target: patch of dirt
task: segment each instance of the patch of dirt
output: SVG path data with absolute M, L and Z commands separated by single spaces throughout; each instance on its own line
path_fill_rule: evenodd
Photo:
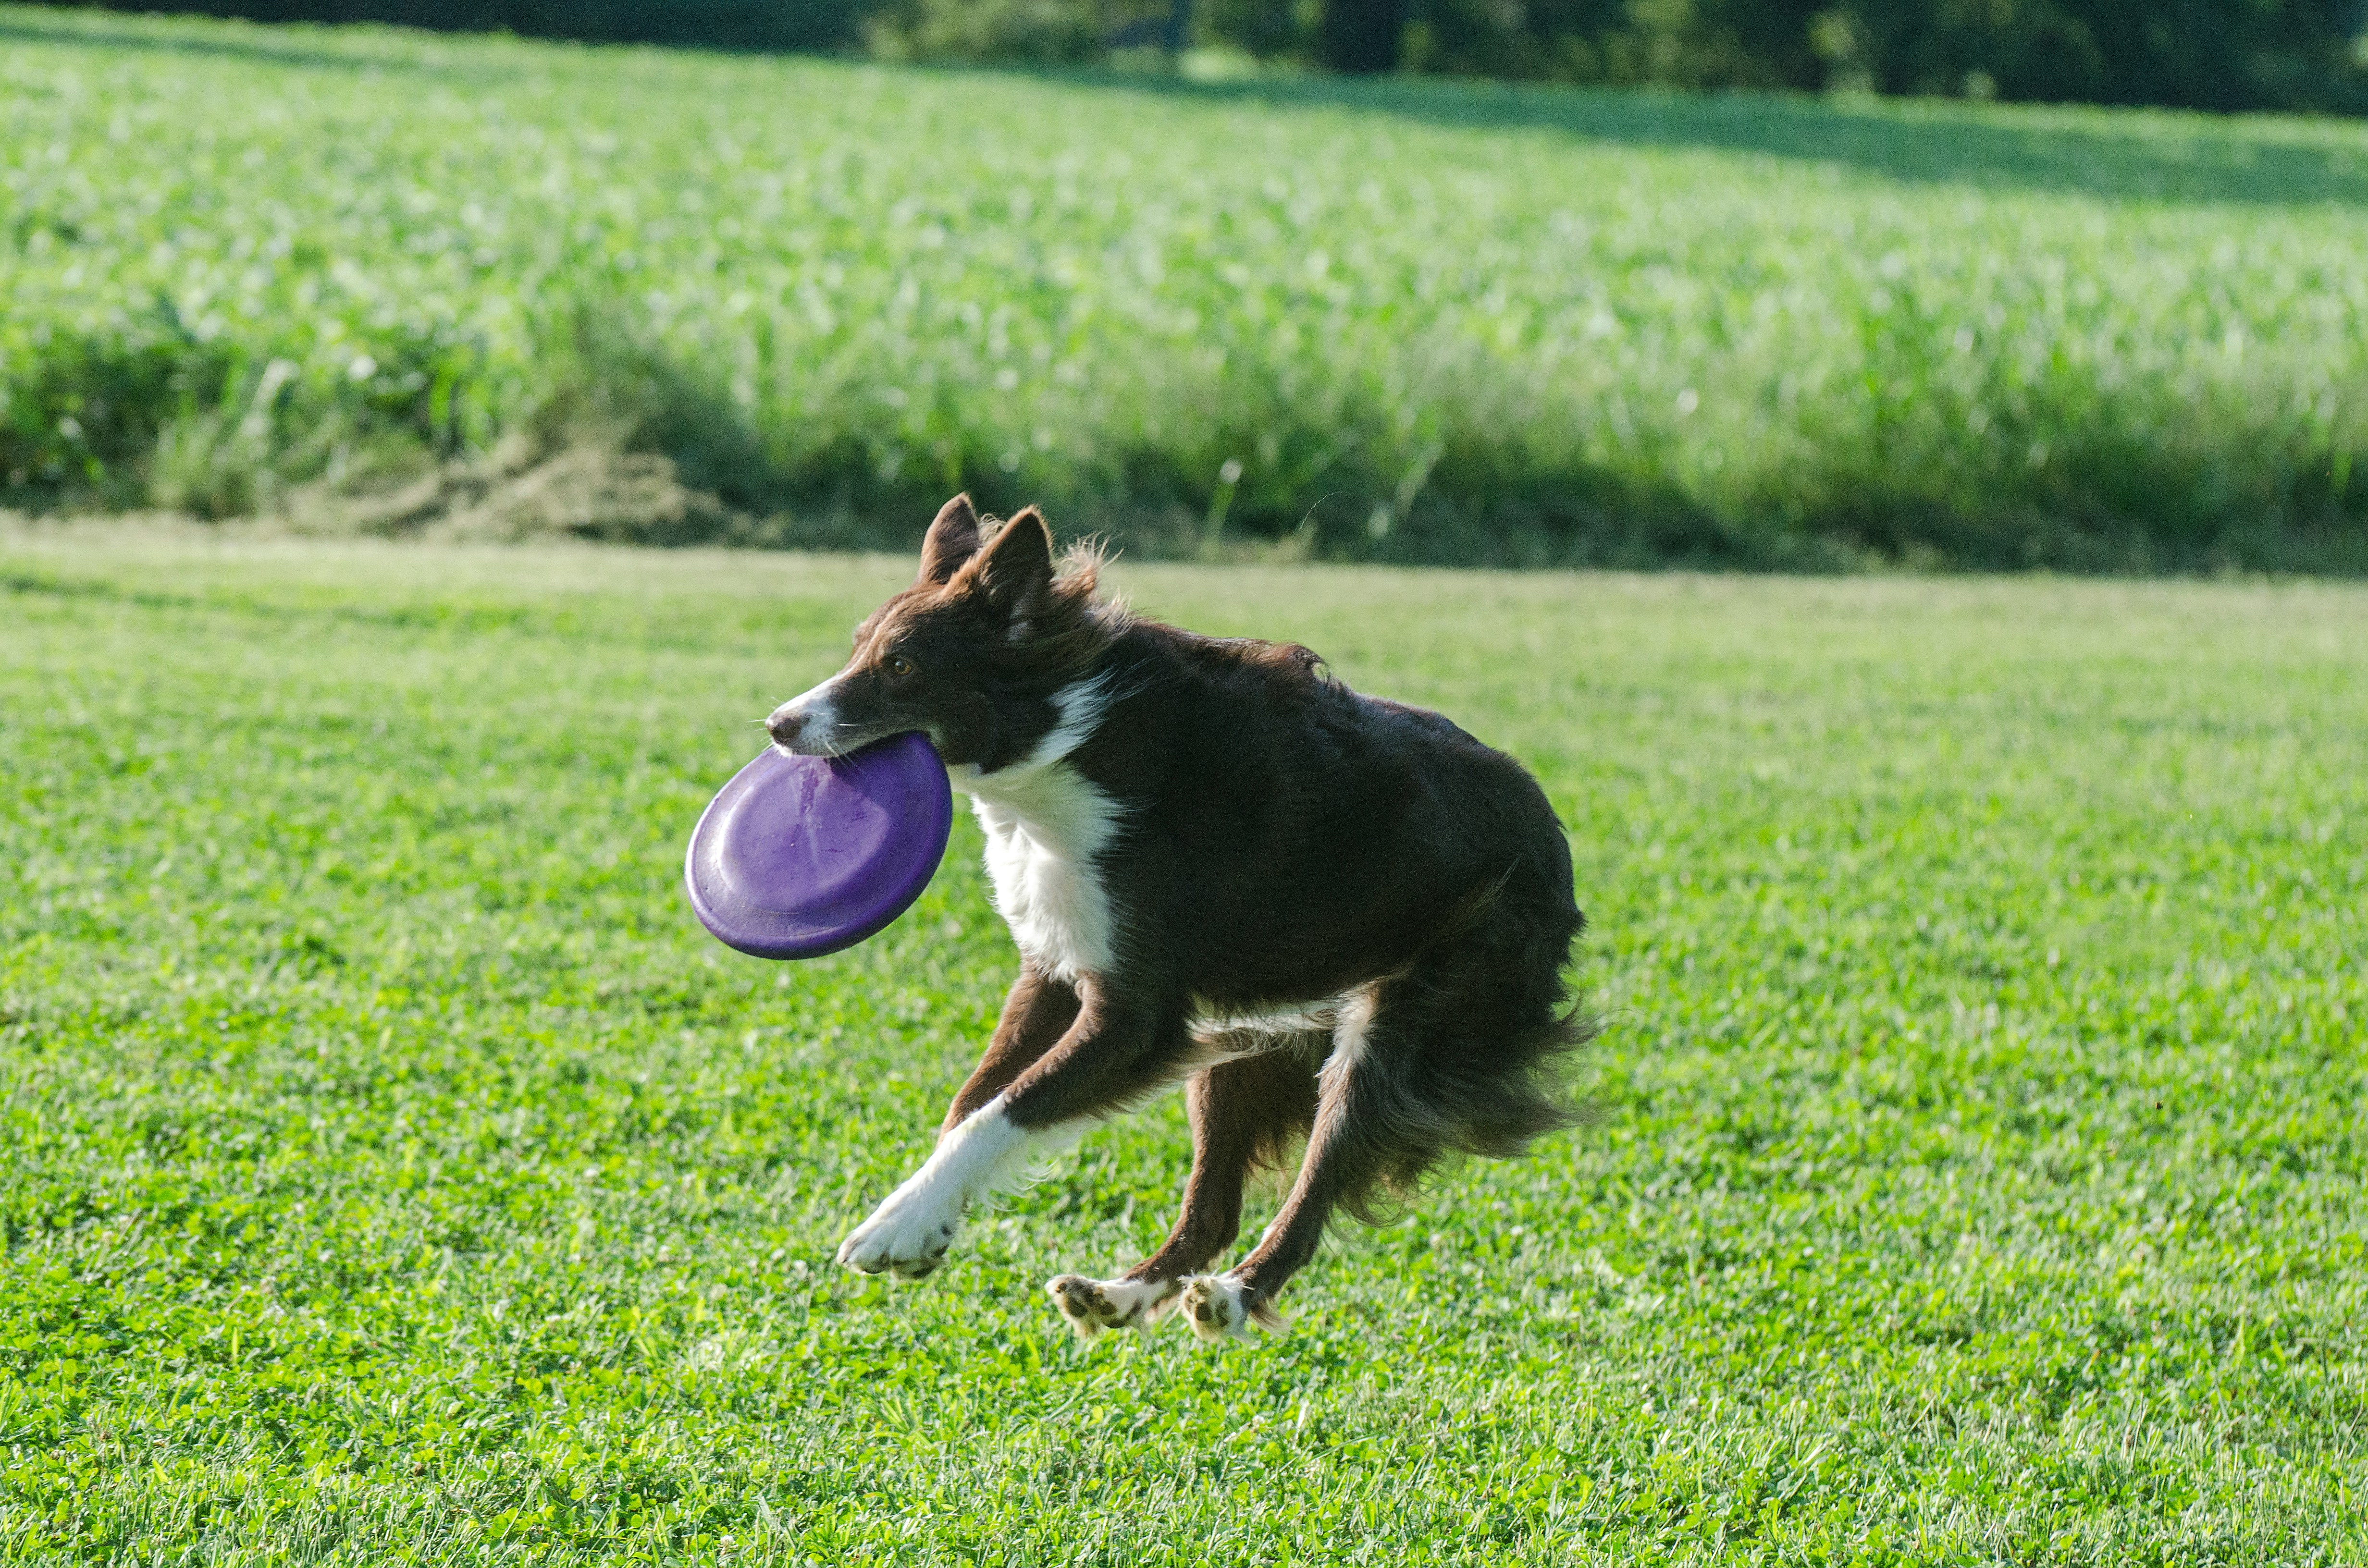
M 447 462 L 421 474 L 364 489 L 314 483 L 289 493 L 276 509 L 280 521 L 295 531 L 461 541 L 518 541 L 553 537 L 655 545 L 747 541 L 758 531 L 757 520 L 710 493 L 685 484 L 670 457 L 580 441 L 545 451 L 523 440 L 507 440 L 481 457 Z

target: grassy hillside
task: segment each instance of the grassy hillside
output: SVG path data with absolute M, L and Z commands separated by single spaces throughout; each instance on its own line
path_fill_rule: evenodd
M 985 902 L 970 822 L 920 905 L 872 944 L 803 966 L 740 959 L 697 928 L 679 889 L 681 843 L 705 798 L 751 750 L 750 719 L 835 663 L 852 617 L 906 574 L 903 562 L 296 547 L 226 551 L 71 538 L 0 551 L 0 1561 L 1291 1562 L 2340 1562 L 2368 1553 L 2368 1198 L 2360 1118 L 2368 1001 L 2368 597 L 2345 588 L 1134 569 L 1138 601 L 1206 629 L 1303 637 L 1362 687 L 1435 703 L 1536 767 L 1573 832 L 1590 987 L 1611 1019 L 1593 1063 L 1598 1119 L 1520 1162 L 1451 1172 L 1405 1225 L 1345 1234 L 1288 1293 L 1289 1335 L 1212 1351 L 1180 1329 L 1075 1343 L 1040 1291 L 1053 1273 L 1128 1261 L 1164 1233 L 1187 1154 L 1173 1099 L 1088 1141 L 1064 1169 L 972 1229 L 938 1277 L 895 1287 L 833 1268 L 831 1247 L 910 1165 L 990 1023 L 1013 956 Z
M 968 484 L 1000 507 L 1041 497 L 1063 521 L 1185 549 L 1214 528 L 1390 558 L 1840 562 L 1871 555 L 1995 564 L 2368 566 L 2368 126 L 2336 122 L 1493 88 L 1440 83 L 1211 85 L 985 74 L 150 20 L 0 6 L 0 500 L 87 495 L 234 513 L 324 473 L 349 485 L 438 456 L 613 439 L 674 456 L 691 483 L 769 522 L 749 537 L 832 539 Z M 716 531 L 693 522 L 597 525 L 618 534 Z

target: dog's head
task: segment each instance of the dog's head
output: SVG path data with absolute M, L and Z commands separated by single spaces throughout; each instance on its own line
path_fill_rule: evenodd
M 914 730 L 926 733 L 947 763 L 992 770 L 1026 756 L 1058 721 L 1053 697 L 1061 686 L 1082 676 L 1117 632 L 1114 608 L 1096 602 L 1094 557 L 1081 553 L 1056 564 L 1048 528 L 1034 506 L 1024 509 L 987 538 L 967 494 L 947 502 L 926 534 L 917 578 L 855 629 L 851 658 L 838 674 L 779 708 L 765 724 L 776 745 L 791 754 L 836 756 L 893 734 Z

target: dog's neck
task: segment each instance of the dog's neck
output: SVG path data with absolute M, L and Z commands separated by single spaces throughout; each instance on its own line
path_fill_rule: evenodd
M 952 782 L 969 795 L 987 839 L 985 860 L 998 907 L 1024 952 L 1063 980 L 1107 971 L 1113 959 L 1113 913 L 1096 862 L 1119 828 L 1120 804 L 1071 764 L 1070 755 L 1092 734 L 1113 699 L 1108 674 L 1075 681 L 1053 693 L 1054 724 L 1023 760 L 989 771 L 969 765 L 948 769 Z
M 1098 728 L 1115 697 L 1115 672 L 1106 669 L 1083 675 L 1056 688 L 1048 699 L 1053 719 L 1045 733 L 1020 758 L 991 769 L 975 763 L 953 766 L 948 769 L 952 785 L 976 799 L 994 802 L 1027 817 L 1029 800 L 1042 793 L 1044 779 L 1054 771 L 1073 772 L 1064 762 Z

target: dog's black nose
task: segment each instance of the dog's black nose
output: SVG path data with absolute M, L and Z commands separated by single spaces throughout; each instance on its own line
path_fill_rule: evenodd
M 803 723 L 803 717 L 786 706 L 771 714 L 765 725 L 768 734 L 775 743 L 785 747 L 791 745 L 800 733 Z

